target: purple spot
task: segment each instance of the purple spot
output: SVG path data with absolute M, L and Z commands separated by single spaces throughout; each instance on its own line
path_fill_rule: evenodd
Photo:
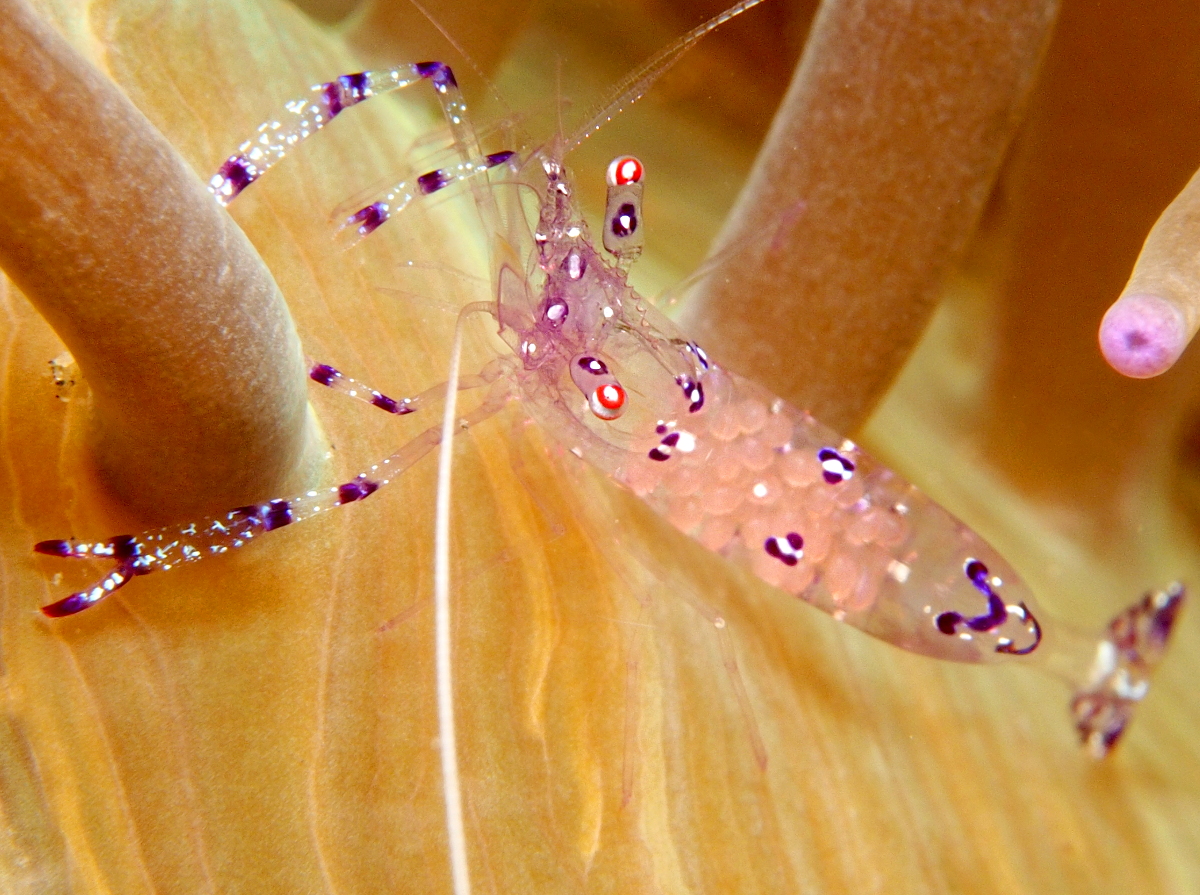
M 457 88 L 457 83 L 450 67 L 439 61 L 418 62 L 413 67 L 420 77 L 430 79 L 439 90 L 443 90 L 448 86 Z
M 680 432 L 672 432 L 662 439 L 661 444 L 668 447 L 676 447 L 680 437 Z
M 341 91 L 339 85 L 335 82 L 327 82 L 323 85 L 322 96 L 322 100 L 327 109 L 331 119 L 338 116 L 343 108 L 341 97 Z
M 803 539 L 797 532 L 788 532 L 782 540 L 776 536 L 768 537 L 764 542 L 764 551 L 770 556 L 779 560 L 789 567 L 796 566 L 802 556 Z
M 957 624 L 962 621 L 962 617 L 959 613 L 951 612 L 945 612 L 938 615 L 935 622 L 937 627 L 940 632 L 946 635 L 954 635 Z
M 339 76 L 338 82 L 349 97 L 355 102 L 359 102 L 367 98 L 368 78 L 366 72 L 360 72 Z
M 287 525 L 293 521 L 293 517 L 289 502 L 285 500 L 279 499 L 267 503 L 266 512 L 262 518 L 264 531 L 271 531 Z
M 45 555 L 60 557 L 70 557 L 75 555 L 72 550 L 69 542 L 62 540 L 46 540 L 35 544 L 32 549 L 37 553 Z
M 378 490 L 378 484 L 366 479 L 362 479 L 342 484 L 338 489 L 338 503 L 342 505 L 363 499 Z
M 249 185 L 257 179 L 259 173 L 254 165 L 241 156 L 234 155 L 225 161 L 216 174 L 230 186 L 229 194 L 220 196 L 221 201 L 228 203 Z
M 421 175 L 417 178 L 417 184 L 420 191 L 425 195 L 431 194 L 445 187 L 451 180 L 450 176 L 442 169 L 437 169 Z
M 623 238 L 630 236 L 637 230 L 638 223 L 635 205 L 628 203 L 623 203 L 618 209 L 611 221 L 611 230 L 616 237 Z
M 823 468 L 823 477 L 828 484 L 838 484 L 851 478 L 856 467 L 852 461 L 840 454 L 834 449 L 826 447 L 819 450 L 817 456 Z
M 374 393 L 370 402 L 375 406 L 388 412 L 398 415 L 405 415 L 414 411 L 412 408 L 380 393 Z
M 987 580 L 989 572 L 986 566 L 980 561 L 976 559 L 969 559 L 964 568 L 964 572 L 969 580 L 986 596 L 992 592 Z
M 382 202 L 377 202 L 360 209 L 347 219 L 347 225 L 357 225 L 357 231 L 360 236 L 367 236 L 389 219 L 388 206 Z
M 989 571 L 982 562 L 974 558 L 968 558 L 963 565 L 964 574 L 987 599 L 988 603 L 986 613 L 972 617 L 967 617 L 956 611 L 941 612 L 934 621 L 940 632 L 947 635 L 953 635 L 960 624 L 965 624 L 969 629 L 979 632 L 990 632 L 1001 626 L 1008 620 L 1009 614 L 1005 603 L 996 593 L 988 579 Z M 1016 651 L 999 645 L 996 650 L 1003 653 Z M 1032 651 L 1033 646 L 1024 651 Z M 1037 636 L 1040 641 L 1040 628 Z
M 505 150 L 490 154 L 485 157 L 485 161 L 488 168 L 494 167 L 503 164 L 513 157 L 516 153 L 510 150 Z
M 345 108 L 355 105 L 368 97 L 368 80 L 365 73 L 359 73 L 343 75 L 336 80 L 322 85 L 322 97 L 331 118 L 337 117 Z
M 579 358 L 577 363 L 580 368 L 589 373 L 595 375 L 605 375 L 609 372 L 606 364 L 602 361 L 594 357 L 587 356 Z
M 695 413 L 702 409 L 704 405 L 704 395 L 702 385 L 685 375 L 681 375 L 675 378 L 677 383 L 681 388 L 685 397 L 689 402 L 689 413 Z
M 133 535 L 121 535 L 110 539 L 109 545 L 112 549 L 112 558 L 119 561 L 137 557 L 142 554 L 143 546 Z
M 1176 585 L 1168 591 L 1167 600 L 1157 607 L 1149 596 L 1143 601 L 1145 607 L 1144 611 L 1152 613 L 1149 637 L 1160 645 L 1167 641 L 1183 603 L 1184 591 L 1182 585 Z
M 42 614 L 52 618 L 61 618 L 75 614 L 89 607 L 94 601 L 87 598 L 87 592 L 78 592 L 54 603 L 41 607 Z
M 668 430 L 666 426 L 660 423 L 656 427 L 656 434 L 662 435 L 666 434 Z
M 663 451 L 657 446 L 649 451 L 648 455 L 650 459 L 657 461 L 665 461 L 670 458 L 670 454 Z
M 333 367 L 323 364 L 318 364 L 313 366 L 309 373 L 310 379 L 324 386 L 330 386 L 335 379 L 339 378 L 341 374 Z

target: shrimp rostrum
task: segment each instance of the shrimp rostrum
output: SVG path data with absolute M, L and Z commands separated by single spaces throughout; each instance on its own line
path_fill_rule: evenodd
M 458 162 L 395 185 L 345 218 L 342 230 L 352 241 L 368 237 L 414 201 L 451 187 L 470 192 L 490 237 L 494 300 L 468 305 L 461 314 L 490 313 L 510 353 L 450 387 L 487 387 L 489 396 L 464 422 L 475 425 L 513 398 L 562 447 L 634 493 L 681 531 L 777 588 L 899 648 L 954 662 L 1024 662 L 1071 678 L 1073 720 L 1088 751 L 1100 758 L 1117 742 L 1148 685 L 1184 598 L 1179 583 L 1148 593 L 1092 636 L 1047 616 L 1013 569 L 985 540 L 906 481 L 809 415 L 723 367 L 631 288 L 625 274 L 641 250 L 643 167 L 635 157 L 619 157 L 607 168 L 608 198 L 600 249 L 594 245 L 575 198 L 564 158 L 601 124 L 644 93 L 650 82 L 701 36 L 760 0 L 748 0 L 694 30 L 629 76 L 613 100 L 574 133 L 548 146 L 483 153 L 450 68 L 436 61 L 341 76 L 291 104 L 226 161 L 209 183 L 216 200 L 227 205 L 294 147 L 351 106 L 382 93 L 429 82 L 454 135 Z M 43 608 L 55 618 L 86 609 L 136 577 L 237 547 L 273 529 L 367 497 L 446 438 L 435 426 L 359 477 L 330 489 L 242 508 L 202 522 L 99 542 L 44 541 L 35 550 L 59 557 L 103 557 L 117 564 L 98 584 Z M 398 415 L 418 411 L 427 395 L 397 400 L 358 386 L 327 364 L 312 363 L 309 378 Z M 530 249 L 522 255 L 509 233 L 531 231 Z M 536 218 L 525 221 L 529 187 L 537 194 Z M 492 179 L 516 184 L 498 191 Z

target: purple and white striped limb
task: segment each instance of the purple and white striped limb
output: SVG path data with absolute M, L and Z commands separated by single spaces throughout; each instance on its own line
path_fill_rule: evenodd
M 431 170 L 410 181 L 401 181 L 382 191 L 368 203 L 349 214 L 339 225 L 338 236 L 352 244 L 368 236 L 418 198 L 431 195 L 453 184 L 474 180 L 491 169 L 507 163 L 516 154 L 512 151 L 504 150 L 484 156 L 470 158 L 453 165 Z
M 98 543 L 74 539 L 41 541 L 34 546 L 35 552 L 52 557 L 112 560 L 117 566 L 93 585 L 42 608 L 43 614 L 55 618 L 74 614 L 91 607 L 124 586 L 132 578 L 229 552 L 277 529 L 314 518 L 336 508 L 363 500 L 396 479 L 441 442 L 441 427 L 434 426 L 423 431 L 397 451 L 346 482 L 328 488 L 310 490 L 298 496 L 235 508 L 225 513 L 180 526 L 160 528 L 135 535 L 120 535 Z M 480 405 L 460 419 L 461 428 L 470 428 L 495 414 L 508 399 L 510 390 L 505 381 L 493 381 L 492 389 Z
M 351 73 L 311 87 L 310 95 L 286 102 L 282 111 L 260 125 L 254 137 L 240 145 L 209 180 L 209 190 L 221 205 L 229 205 L 240 193 L 293 150 L 298 144 L 330 123 L 344 110 L 376 96 L 402 89 L 427 80 L 432 84 L 455 141 L 473 152 L 477 141 L 465 115 L 466 109 L 451 68 L 440 62 L 421 62 L 397 66 L 386 70 Z
M 330 365 L 314 362 L 310 358 L 307 362 L 309 378 L 314 382 L 346 396 L 370 405 L 391 414 L 401 416 L 416 412 L 427 403 L 445 398 L 446 383 L 437 384 L 411 397 L 392 398 L 342 373 Z M 496 359 L 487 365 L 477 375 L 459 377 L 457 391 L 466 391 L 493 384 L 504 372 L 504 363 Z

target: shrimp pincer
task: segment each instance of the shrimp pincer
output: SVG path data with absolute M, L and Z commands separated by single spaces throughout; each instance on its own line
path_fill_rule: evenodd
M 636 494 L 680 531 L 771 585 L 874 637 L 914 653 L 957 662 L 1023 662 L 1070 678 L 1072 718 L 1089 753 L 1101 758 L 1118 742 L 1164 651 L 1185 595 L 1180 583 L 1148 593 L 1091 636 L 1047 615 L 1011 566 L 983 538 L 890 469 L 807 414 L 720 365 L 629 285 L 626 272 L 641 251 L 644 168 L 633 156 L 618 157 L 607 169 L 608 199 L 599 249 L 576 202 L 565 156 L 601 124 L 638 97 L 686 48 L 724 21 L 760 1 L 748 0 L 698 28 L 635 73 L 617 98 L 567 138 L 543 147 L 482 151 L 451 69 L 438 61 L 339 76 L 290 104 L 224 162 L 209 183 L 216 201 L 227 206 L 294 148 L 354 105 L 386 92 L 428 82 L 442 105 L 460 160 L 390 187 L 340 222 L 352 241 L 370 237 L 414 202 L 457 185 L 469 189 L 491 243 L 492 300 L 467 306 L 462 316 L 489 313 L 510 353 L 469 377 L 450 376 L 450 390 L 482 388 L 487 397 L 461 422 L 477 426 L 513 399 L 564 449 Z M 50 617 L 68 616 L 94 605 L 140 576 L 226 552 L 282 527 L 370 497 L 447 438 L 447 426 L 428 428 L 390 457 L 334 487 L 251 506 L 184 526 L 100 541 L 50 540 L 35 545 L 36 552 L 56 557 L 109 559 L 116 566 L 95 585 L 42 608 Z M 310 379 L 397 416 L 417 412 L 445 386 L 408 398 L 393 398 L 349 380 L 327 363 L 311 363 Z M 537 219 L 529 222 L 519 201 L 501 207 L 496 187 L 508 181 L 538 191 Z

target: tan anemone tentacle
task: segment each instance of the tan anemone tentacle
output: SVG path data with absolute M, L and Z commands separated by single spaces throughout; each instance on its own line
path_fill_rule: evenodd
M 943 281 L 973 231 L 1005 151 L 1019 122 L 1054 23 L 1058 0 L 992 0 L 962 4 L 900 4 L 884 0 L 827 0 L 818 10 L 803 57 L 748 182 L 722 234 L 720 245 L 764 233 L 760 245 L 733 260 L 739 276 L 715 276 L 688 309 L 686 319 L 697 337 L 719 345 L 727 367 L 759 381 L 841 431 L 854 431 L 890 384 L 927 324 Z
M 109 78 L 92 66 L 22 0 L 0 2 L 0 266 L 56 330 L 80 367 L 90 389 L 93 412 L 91 440 L 102 478 L 123 504 L 158 522 L 264 496 L 296 483 L 310 433 L 300 346 L 292 321 L 273 278 L 247 240 L 176 151 Z

